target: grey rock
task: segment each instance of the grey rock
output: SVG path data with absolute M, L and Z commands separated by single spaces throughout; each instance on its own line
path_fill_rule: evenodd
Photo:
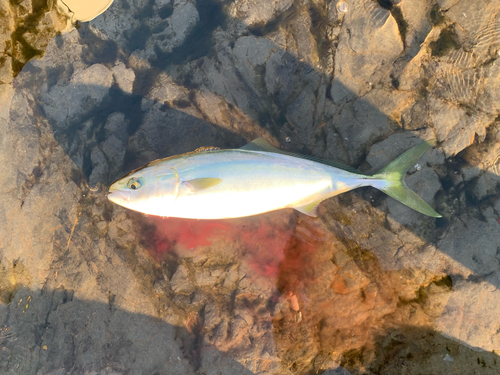
M 473 192 L 474 192 L 474 196 L 479 200 L 483 199 L 488 193 L 487 188 L 487 184 L 486 179 L 484 175 L 481 175 L 477 180 L 475 184 Z
M 65 29 L 66 25 L 67 17 L 59 13 L 54 7 L 47 4 L 39 4 L 34 7 L 31 0 L 26 0 L 11 5 L 8 1 L 0 1 L 0 12 L 2 16 L 2 24 L 0 28 L 0 86 L 11 83 L 14 76 L 18 74 L 23 66 L 32 58 L 42 56 L 47 46 L 57 33 Z
M 293 36 L 293 42 L 289 38 L 288 41 L 293 43 L 293 46 L 290 46 L 291 52 L 298 57 L 299 61 L 306 62 L 308 66 L 316 69 L 321 70 L 317 44 L 314 37 L 311 32 L 312 27 L 311 18 L 308 12 L 303 9 L 298 11 L 296 17 L 291 21 L 290 25 Z M 293 53 L 294 49 L 297 53 Z
M 335 59 L 335 71 L 331 94 L 335 103 L 341 103 L 363 95 L 370 91 L 372 85 L 376 84 L 388 72 L 383 67 L 388 67 L 403 50 L 403 46 L 396 22 L 387 10 L 381 8 L 373 2 L 364 1 L 351 4 L 348 16 L 344 20 L 337 53 Z
M 500 109 L 498 102 L 500 89 L 498 68 L 498 64 L 495 62 L 485 73 L 487 81 L 485 88 L 485 94 L 483 100 L 479 103 L 484 110 L 488 110 L 493 113 L 497 113 Z
M 424 100 L 416 100 L 416 101 L 407 106 L 401 113 L 401 122 L 405 129 L 406 130 L 414 130 L 421 129 L 427 127 L 428 121 L 428 103 Z
M 122 113 L 112 113 L 108 118 L 104 128 L 109 135 L 106 138 L 101 147 L 102 151 L 105 155 L 109 170 L 109 175 L 114 176 L 118 175 L 121 172 L 124 161 L 126 150 L 127 121 Z M 100 181 L 107 180 L 105 179 L 101 179 Z
M 197 289 L 194 293 L 195 293 L 193 298 L 191 302 L 194 304 L 197 304 L 202 303 L 206 301 L 207 295 L 201 290 Z
M 52 87 L 44 87 L 41 97 L 48 118 L 54 122 L 55 128 L 63 129 L 68 127 L 72 123 L 76 121 L 78 117 L 88 113 L 101 101 L 109 91 L 113 81 L 113 77 L 112 73 L 108 68 L 101 64 L 93 64 L 91 66 L 76 70 L 67 84 L 59 85 Z
M 339 79 L 333 79 L 332 85 L 330 94 L 334 103 L 338 104 L 348 102 L 354 100 L 357 96 L 351 89 L 346 87 L 343 81 Z M 366 87 L 363 87 L 363 91 L 365 91 Z
M 277 46 L 266 38 L 258 38 L 251 36 L 239 38 L 235 43 L 233 50 L 234 57 L 238 60 L 240 68 L 238 72 L 242 74 L 242 78 L 255 90 L 260 89 L 266 89 L 263 87 L 259 87 L 259 80 L 255 79 L 256 78 L 264 79 L 264 77 L 255 77 L 255 69 L 260 65 L 264 65 L 266 63 L 273 53 L 277 51 Z
M 498 190 L 498 186 L 500 183 L 500 176 L 494 173 L 483 173 L 477 180 L 475 184 L 473 192 L 476 198 L 480 200 L 491 194 L 496 194 Z
M 449 8 L 446 15 L 453 21 L 458 23 L 471 37 L 473 37 L 484 32 L 483 27 L 487 27 L 489 22 L 493 22 L 485 11 L 494 9 L 499 4 L 495 1 L 491 3 L 482 0 L 478 3 L 478 7 L 468 7 L 466 1 L 461 0 L 456 2 L 455 0 L 453 5 L 451 1 L 447 1 L 444 5 Z M 483 41 L 487 43 L 491 41 Z
M 206 347 L 208 348 L 204 348 L 204 355 L 202 361 L 202 367 L 207 375 L 218 375 L 218 368 L 224 368 L 230 373 L 240 373 L 244 375 L 250 375 L 254 373 L 247 367 L 242 368 L 234 363 L 230 358 L 219 356 L 215 348 L 211 347 Z
M 10 121 L 20 124 L 19 132 L 21 136 L 16 137 L 12 134 L 6 134 L 4 140 L 4 145 L 9 149 L 11 157 L 14 155 L 20 159 L 16 166 L 17 171 L 9 175 L 14 176 L 21 174 L 20 179 L 23 179 L 23 175 L 26 176 L 30 175 L 37 164 L 40 157 L 41 146 L 37 139 L 37 133 L 34 127 L 34 114 L 30 103 L 33 98 L 31 95 L 24 95 L 16 92 L 11 99 Z M 8 186 L 12 183 L 7 182 Z
M 495 353 L 469 351 L 466 345 L 493 351 L 497 346 L 498 231 L 498 100 L 497 38 L 492 37 L 499 4 L 494 0 L 472 8 L 466 1 L 438 1 L 445 22 L 430 27 L 432 2 L 393 1 L 391 12 L 368 0 L 347 3 L 347 12 L 338 12 L 336 2 L 310 2 L 243 0 L 224 5 L 222 12 L 206 22 L 206 2 L 160 0 L 152 2 L 117 2 L 89 24 L 52 39 L 48 16 L 37 18 L 37 28 L 22 35 L 30 47 L 46 48 L 43 58 L 29 62 L 15 78 L 9 73 L 20 54 L 2 60 L 0 96 L 0 191 L 4 208 L 0 212 L 0 371 L 31 374 L 88 373 L 144 374 L 245 373 L 278 374 L 330 372 L 433 373 L 450 372 L 443 358 L 447 348 L 464 374 L 498 370 Z M 438 221 L 420 216 L 402 205 L 366 189 L 333 197 L 320 205 L 319 220 L 285 212 L 220 223 L 223 234 L 199 246 L 181 243 L 190 229 L 169 221 L 157 221 L 109 204 L 105 196 L 107 184 L 129 170 L 153 160 L 207 146 L 237 147 L 261 135 L 290 151 L 307 153 L 376 171 L 421 140 L 437 137 L 440 145 L 427 153 L 405 179 L 424 199 L 445 209 L 446 219 Z M 1 5 L 7 18 L 0 28 L 0 52 L 7 48 L 15 27 L 29 15 L 29 0 L 17 21 L 12 18 L 19 5 Z M 196 37 L 207 37 L 207 51 L 184 56 Z M 278 278 L 255 272 L 270 259 Z M 444 161 L 458 152 L 467 165 L 455 172 L 456 163 Z M 395 18 L 399 9 L 407 24 L 405 41 Z M 441 49 L 447 30 L 456 44 Z M 466 192 L 481 201 L 476 208 L 466 198 Z M 199 232 L 210 237 L 210 224 Z M 436 323 L 443 335 L 434 332 Z
M 2 63 L 0 67 L 0 84 L 7 84 L 11 83 L 13 79 L 12 70 L 12 58 L 9 56 L 4 56 L 3 62 Z
M 370 165 L 369 173 L 374 173 L 394 160 L 401 154 L 425 140 L 426 140 L 433 136 L 429 130 L 425 130 L 420 132 L 408 132 L 393 134 L 386 139 L 371 146 L 370 150 L 366 158 L 366 160 Z M 425 154 L 422 157 L 417 163 L 422 166 L 428 163 L 433 164 L 444 164 L 444 155 L 436 148 L 432 148 Z
M 470 219 L 465 222 L 455 222 L 449 229 L 445 237 L 438 244 L 439 249 L 459 262 L 471 272 L 477 275 L 487 275 L 495 271 L 498 267 L 497 250 L 500 243 L 499 237 L 495 235 L 500 228 L 500 224 L 494 220 L 490 220 L 486 222 L 475 219 Z
M 475 135 L 478 135 L 483 141 L 486 134 L 486 129 L 494 120 L 490 115 L 483 113 L 479 113 L 471 116 L 467 115 L 465 110 L 438 99 L 431 102 L 431 109 L 430 118 L 436 129 L 437 139 L 443 142 L 443 149 L 447 155 L 454 155 L 461 151 L 472 144 Z
M 191 279 L 189 270 L 186 265 L 180 264 L 170 281 L 170 284 L 173 291 L 176 292 L 187 294 L 194 290 L 194 284 Z
M 431 119 L 436 127 L 438 138 L 442 140 L 446 139 L 444 146 L 445 152 L 449 155 L 453 155 L 471 145 L 475 136 L 482 142 L 485 138 L 487 129 L 493 122 L 498 113 L 496 106 L 497 79 L 488 77 L 496 77 L 499 70 L 485 63 L 491 59 L 491 51 L 496 50 L 498 42 L 492 35 L 496 26 L 494 21 L 487 16 L 488 12 L 483 10 L 498 5 L 485 3 L 480 11 L 477 7 L 468 8 L 464 1 L 459 1 L 446 12 L 447 16 L 461 27 L 441 31 L 437 36 L 437 41 L 430 42 L 432 53 L 439 56 L 434 62 L 430 63 L 427 67 L 432 73 L 434 77 L 429 86 L 431 92 L 446 102 L 431 101 Z M 447 35 L 454 40 L 449 43 L 460 43 L 464 46 L 457 45 L 445 47 L 442 43 Z M 471 106 L 475 109 L 465 114 L 458 106 Z M 450 110 L 450 117 L 442 116 Z M 440 44 L 444 49 L 439 49 Z
M 336 368 L 332 369 L 328 369 L 322 374 L 329 375 L 351 375 L 351 373 L 341 366 L 337 366 Z
M 481 172 L 481 170 L 480 168 L 476 166 L 470 167 L 471 166 L 466 166 L 461 169 L 461 172 L 465 181 L 469 181 L 479 176 Z
M 90 22 L 89 24 L 97 29 L 106 36 L 106 38 L 115 42 L 123 48 L 125 48 L 129 42 L 127 41 L 126 34 L 131 32 L 135 29 L 139 29 L 140 22 L 141 21 L 134 16 L 141 10 L 143 4 L 133 1 L 135 2 L 128 3 L 130 8 L 124 11 L 119 2 L 113 2 L 106 12 L 105 12 Z
M 164 52 L 171 52 L 173 48 L 181 44 L 189 33 L 199 20 L 199 15 L 194 2 L 190 1 L 185 1 L 175 4 L 172 15 L 167 19 L 168 23 L 163 28 L 164 21 L 158 23 L 153 30 L 153 35 L 149 39 L 146 45 L 146 50 L 152 50 L 156 47 L 158 47 Z M 162 30 L 158 33 L 154 33 L 156 29 Z
M 270 21 L 275 17 L 292 6 L 293 0 L 278 1 L 276 0 L 271 1 L 259 0 L 242 0 L 237 2 L 233 5 L 234 9 L 233 11 L 239 19 L 248 26 L 264 25 Z
M 234 290 L 234 288 L 239 279 L 238 267 L 239 266 L 235 265 L 228 270 L 227 275 L 224 279 L 223 283 L 223 287 L 230 290 Z
M 133 88 L 135 78 L 135 74 L 133 70 L 126 67 L 125 64 L 120 62 L 114 67 L 112 69 L 114 77 L 118 84 L 118 85 L 124 92 L 131 93 Z
M 437 136 L 439 141 L 445 140 L 447 135 L 449 131 L 459 123 L 465 116 L 465 110 L 452 105 L 444 101 L 438 99 L 431 102 L 431 119 L 432 123 L 436 126 L 437 130 Z
M 496 216 L 494 213 L 494 209 L 492 207 L 488 207 L 482 210 L 482 213 L 487 220 L 488 222 L 492 222 L 496 220 L 497 217 Z
M 432 26 L 427 16 L 430 12 L 432 7 L 431 2 L 425 2 L 416 3 L 410 0 L 403 0 L 398 3 L 398 5 L 401 10 L 402 15 L 407 25 L 405 40 L 406 52 L 411 56 L 415 55 L 420 51 L 420 46 L 428 35 L 432 28 Z
M 443 10 L 447 10 L 448 9 L 454 5 L 461 0 L 438 0 L 439 7 L 443 9 Z
M 208 269 L 204 268 L 202 271 L 195 274 L 195 281 L 197 285 L 202 287 L 205 286 L 213 285 L 217 283 L 219 278 L 213 274 L 210 269 Z
M 9 314 L 16 318 L 17 322 L 12 321 L 4 322 L 11 325 L 12 338 L 3 344 L 5 354 L 11 363 L 24 373 L 53 374 L 66 373 L 69 366 L 83 373 L 93 372 L 101 373 L 100 368 L 108 367 L 108 373 L 124 373 L 128 367 L 138 374 L 147 374 L 156 367 L 149 362 L 154 357 L 158 362 L 159 356 L 170 362 L 169 371 L 175 374 L 185 374 L 193 370 L 184 357 L 179 345 L 175 343 L 176 328 L 144 315 L 138 316 L 122 310 L 112 310 L 104 303 L 93 303 L 74 298 L 74 291 L 60 288 L 50 293 L 29 293 L 25 290 L 20 291 L 17 297 L 22 299 L 23 305 L 11 304 Z M 155 342 L 146 358 L 135 354 L 131 356 L 124 348 L 134 348 L 146 336 Z M 23 361 L 15 349 L 21 345 L 34 350 L 38 353 L 30 358 L 43 362 L 38 369 L 31 365 L 31 361 Z M 40 313 L 47 317 L 44 321 L 31 321 Z M 110 362 L 105 359 L 109 355 L 113 355 L 116 359 Z M 2 370 L 7 370 L 5 361 L 1 361 Z M 122 332 L 116 336 L 108 334 L 115 331 Z M 38 337 L 36 346 L 30 343 Z M 3 309 L 2 313 L 8 313 Z M 28 300 L 27 309 L 25 305 Z
M 317 101 L 313 91 L 307 88 L 303 91 L 291 105 L 287 108 L 287 119 L 292 126 L 296 129 L 295 131 L 298 137 L 302 139 L 307 139 L 308 136 L 310 125 L 314 120 L 314 115 Z
M 500 214 L 500 200 L 497 200 L 494 206 L 495 210 L 499 216 Z
M 352 154 L 354 156 L 361 151 L 368 142 L 376 137 L 387 135 L 395 127 L 389 118 L 373 105 L 370 100 L 381 96 L 383 93 L 372 91 L 363 98 L 356 101 L 353 107 L 354 113 L 353 113 L 356 120 L 350 127 L 338 129 L 344 139 L 349 141 Z
M 210 330 L 214 328 L 220 321 L 219 311 L 217 306 L 210 302 L 205 306 L 204 315 L 204 324 L 206 328 Z
M 491 350 L 498 345 L 500 338 L 497 333 L 493 333 L 487 337 L 480 334 L 487 326 L 494 325 L 498 323 L 498 308 L 496 302 L 500 292 L 490 284 L 487 280 L 475 282 L 471 282 L 463 279 L 455 284 L 451 296 L 437 323 L 439 329 L 446 332 L 450 336 L 468 346 L 478 349 L 487 350 Z M 499 275 L 496 271 L 495 273 L 488 276 L 488 279 L 498 279 Z
M 94 147 L 91 152 L 91 159 L 93 167 L 92 172 L 89 178 L 89 185 L 94 188 L 98 182 L 103 180 L 109 172 L 108 164 L 107 164 L 105 156 L 99 147 Z
M 128 9 L 124 10 L 118 3 L 112 4 L 108 10 L 89 24 L 94 27 L 108 39 L 114 41 L 123 49 L 131 52 L 142 50 L 145 58 L 156 58 L 155 47 L 164 52 L 171 52 L 173 48 L 180 45 L 199 20 L 199 15 L 194 1 L 177 1 L 172 3 L 156 2 L 145 4 L 138 2 L 131 2 Z

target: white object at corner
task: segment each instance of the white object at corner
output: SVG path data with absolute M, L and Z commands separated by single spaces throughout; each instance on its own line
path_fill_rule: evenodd
M 72 17 L 74 21 L 86 22 L 91 20 L 95 18 L 99 15 L 106 11 L 113 2 L 113 0 L 88 0 L 84 1 L 78 0 L 58 0 L 58 5 L 63 9 L 67 9 L 66 13 Z

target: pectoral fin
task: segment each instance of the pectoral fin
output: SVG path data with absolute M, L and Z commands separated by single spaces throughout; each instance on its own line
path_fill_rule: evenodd
M 221 183 L 223 179 L 217 178 L 196 178 L 198 179 L 194 179 L 183 181 L 182 184 L 187 187 L 193 192 L 204 190 L 217 185 Z
M 303 206 L 293 208 L 302 213 L 312 217 L 317 217 L 317 211 L 318 205 L 323 201 L 321 200 L 319 201 L 315 201 Z

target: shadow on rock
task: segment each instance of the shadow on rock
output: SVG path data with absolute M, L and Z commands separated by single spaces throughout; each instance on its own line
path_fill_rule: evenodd
M 60 287 L 54 290 L 29 291 L 23 288 L 12 296 L 13 300 L 10 304 L 0 306 L 2 330 L 0 336 L 2 347 L 0 366 L 2 373 L 42 374 L 125 374 L 131 372 L 135 374 L 213 374 L 215 365 L 219 374 L 254 374 L 228 356 L 202 341 L 200 337 L 201 332 L 191 327 L 179 327 L 154 317 L 117 308 L 114 304 L 114 296 L 110 295 L 108 301 L 85 301 L 74 297 L 75 291 Z

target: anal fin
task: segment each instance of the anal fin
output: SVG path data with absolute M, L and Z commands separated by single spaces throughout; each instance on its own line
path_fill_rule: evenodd
M 307 204 L 303 206 L 295 207 L 293 208 L 296 210 L 302 213 L 312 217 L 317 217 L 317 211 L 318 205 L 323 201 L 321 200 L 317 201 L 315 201 Z

